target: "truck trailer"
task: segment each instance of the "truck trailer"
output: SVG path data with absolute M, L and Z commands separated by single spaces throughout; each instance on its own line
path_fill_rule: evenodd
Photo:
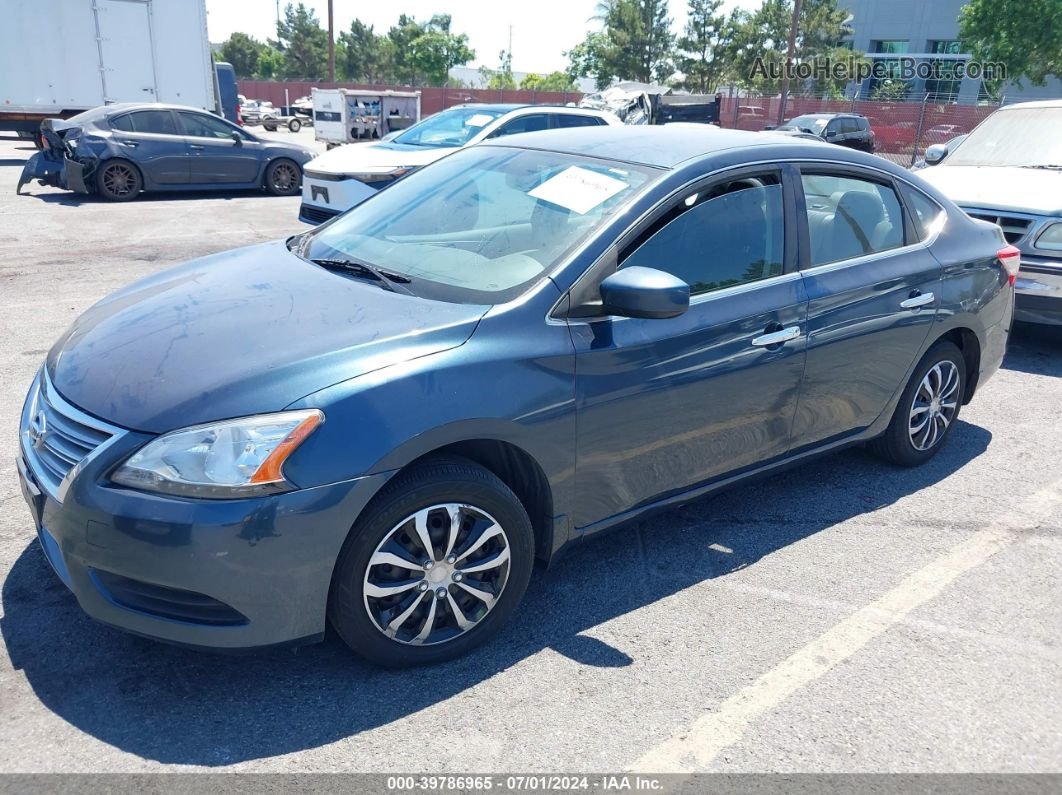
M 118 102 L 163 102 L 187 105 L 222 114 L 208 39 L 205 0 L 5 0 L 0 33 L 0 131 L 14 131 L 29 138 L 46 118 L 66 118 L 87 109 Z

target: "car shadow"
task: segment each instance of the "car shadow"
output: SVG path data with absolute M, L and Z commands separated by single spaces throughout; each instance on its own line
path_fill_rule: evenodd
M 265 199 L 291 199 L 295 196 L 275 196 L 263 190 L 253 189 L 244 190 L 219 190 L 155 192 L 144 193 L 128 204 L 138 204 L 178 200 L 182 201 L 211 199 L 229 200 L 250 197 L 259 197 Z M 22 195 L 30 196 L 46 203 L 64 206 L 79 206 L 86 204 L 118 205 L 126 203 L 108 201 L 94 194 L 82 194 L 65 192 L 33 193 L 28 192 Z
M 946 448 L 920 469 L 895 469 L 858 449 L 801 465 L 771 478 L 771 489 L 747 485 L 657 515 L 612 534 L 582 541 L 546 571 L 538 571 L 516 616 L 492 643 L 464 658 L 427 669 L 397 671 L 380 669 L 358 659 L 330 634 L 324 643 L 297 650 L 277 650 L 246 656 L 225 656 L 167 646 L 104 627 L 87 618 L 50 570 L 35 541 L 21 553 L 3 584 L 0 629 L 14 668 L 20 670 L 42 704 L 80 730 L 133 755 L 165 763 L 219 766 L 317 747 L 385 725 L 443 701 L 548 648 L 587 666 L 622 667 L 634 662 L 627 653 L 582 633 L 694 585 L 740 570 L 785 547 L 857 516 L 880 508 L 943 480 L 987 449 L 992 435 L 985 429 L 960 421 Z M 813 492 L 824 512 L 799 509 Z
M 1003 368 L 1032 374 L 1062 377 L 1062 326 L 1054 326 L 1018 323 L 1014 326 Z

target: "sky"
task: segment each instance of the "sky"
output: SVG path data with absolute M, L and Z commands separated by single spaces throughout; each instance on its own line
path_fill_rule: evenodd
M 510 25 L 512 29 L 513 71 L 549 73 L 566 68 L 567 60 L 562 53 L 582 41 L 587 31 L 597 28 L 598 23 L 591 21 L 598 0 L 422 0 L 396 0 L 369 2 L 362 0 L 334 0 L 336 37 L 356 17 L 375 28 L 376 33 L 386 33 L 403 12 L 424 21 L 436 13 L 449 13 L 453 16 L 452 30 L 468 35 L 477 58 L 468 66 L 498 66 L 498 53 L 508 48 Z M 277 0 L 206 0 L 210 42 L 222 42 L 237 30 L 262 40 L 276 35 Z M 680 33 L 686 17 L 686 0 L 670 0 L 670 12 L 676 33 Z M 327 0 L 304 0 L 307 6 L 314 9 L 323 27 L 327 18 Z M 756 8 L 761 0 L 725 0 L 724 8 L 727 12 L 734 7 Z M 288 0 L 280 0 L 282 9 Z

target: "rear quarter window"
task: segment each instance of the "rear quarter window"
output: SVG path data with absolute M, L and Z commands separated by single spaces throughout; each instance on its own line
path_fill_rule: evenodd
M 900 190 L 910 210 L 916 234 L 919 241 L 924 241 L 935 231 L 936 227 L 943 219 L 944 209 L 923 193 L 908 185 L 901 183 Z

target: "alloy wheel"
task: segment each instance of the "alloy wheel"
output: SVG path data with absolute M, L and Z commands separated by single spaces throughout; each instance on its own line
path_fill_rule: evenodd
M 114 164 L 107 167 L 102 176 L 102 181 L 105 188 L 110 194 L 116 197 L 123 197 L 129 195 L 136 182 L 136 177 L 131 168 L 122 164 Z
M 915 393 L 909 414 L 909 434 L 911 442 L 915 449 L 921 451 L 929 450 L 939 442 L 954 419 L 958 411 L 960 376 L 957 366 L 949 360 L 942 360 L 927 371 Z
M 296 168 L 292 165 L 287 163 L 279 163 L 273 167 L 271 178 L 271 187 L 278 192 L 287 192 L 293 190 L 298 181 L 298 176 Z
M 495 606 L 507 583 L 510 567 L 510 546 L 504 528 L 485 511 L 467 504 L 445 503 L 424 508 L 407 517 L 389 530 L 370 558 L 363 581 L 363 596 L 365 607 L 375 627 L 393 641 L 412 645 L 435 645 L 460 637 L 480 624 Z

